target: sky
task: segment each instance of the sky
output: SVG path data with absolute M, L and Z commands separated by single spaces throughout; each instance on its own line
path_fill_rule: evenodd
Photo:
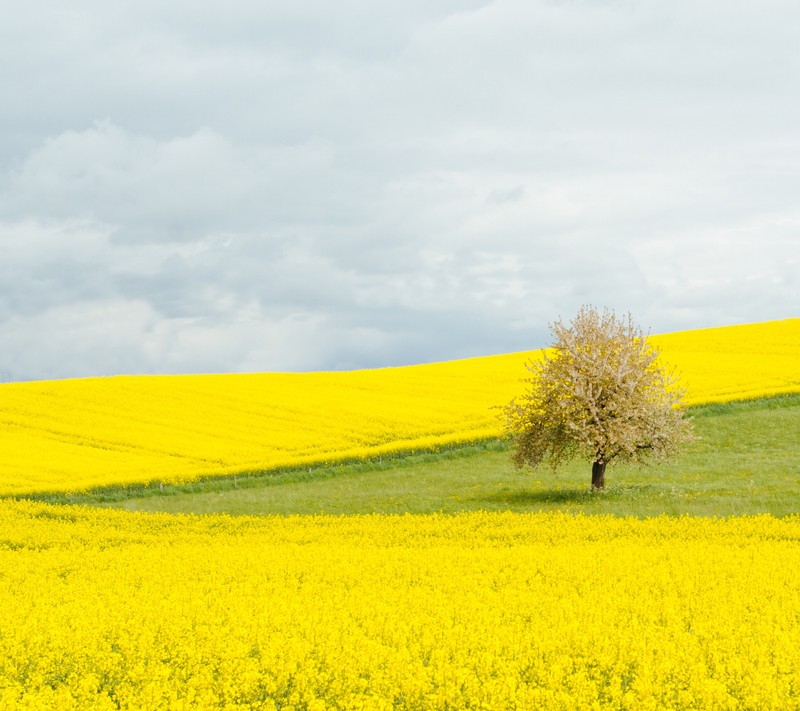
M 134 374 L 334 370 L 394 366 L 534 349 L 549 344 L 548 323 L 571 318 L 584 303 L 630 313 L 643 330 L 655 333 L 797 317 L 800 301 L 800 4 L 789 0 L 615 0 L 272 0 L 71 0 L 3 0 L 0 28 L 0 381 Z

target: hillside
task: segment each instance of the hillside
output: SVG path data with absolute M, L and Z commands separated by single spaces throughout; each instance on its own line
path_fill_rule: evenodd
M 497 408 L 518 393 L 527 359 L 541 357 L 541 350 L 415 366 L 346 372 L 155 376 L 130 376 L 0 384 L 0 455 L 4 464 L 0 495 L 20 495 L 36 492 L 72 492 L 118 484 L 192 481 L 200 478 L 335 462 L 493 438 L 502 433 Z M 762 323 L 651 336 L 665 363 L 676 366 L 687 389 L 687 403 L 719 402 L 800 391 L 800 318 Z

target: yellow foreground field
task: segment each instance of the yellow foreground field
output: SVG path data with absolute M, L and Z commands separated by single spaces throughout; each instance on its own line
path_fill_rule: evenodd
M 527 360 L 542 357 L 539 351 L 415 366 L 348 372 L 116 377 L 0 384 L 0 496 L 40 492 L 67 492 L 120 484 L 187 481 L 203 477 L 338 461 L 429 448 L 499 436 L 502 430 L 497 408 L 519 394 Z M 651 337 L 666 363 L 677 366 L 687 390 L 687 403 L 721 401 L 800 391 L 800 318 L 756 324 L 684 332 Z
M 570 709 L 783 709 L 800 707 L 800 518 L 777 519 L 766 516 L 721 520 L 664 517 L 643 520 L 546 514 L 472 513 L 453 516 L 240 518 L 149 515 L 4 500 L 0 508 L 0 709 Z

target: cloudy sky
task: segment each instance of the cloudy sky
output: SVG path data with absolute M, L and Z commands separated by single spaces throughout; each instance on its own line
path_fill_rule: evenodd
M 5 0 L 0 28 L 0 381 L 117 374 L 342 369 L 408 364 L 536 348 L 548 343 L 547 324 L 587 303 L 631 312 L 637 322 L 654 333 L 799 316 L 800 294 L 800 5 L 791 0 L 751 2 L 724 0 L 339 0 L 170 0 Z

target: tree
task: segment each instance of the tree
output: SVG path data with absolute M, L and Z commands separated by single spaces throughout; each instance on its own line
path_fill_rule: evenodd
M 533 375 L 525 381 L 529 387 L 523 396 L 510 402 L 504 409 L 507 430 L 514 440 L 513 461 L 518 468 L 535 467 L 547 458 L 555 470 L 558 465 L 575 457 L 586 458 L 592 462 L 592 490 L 604 490 L 606 466 L 613 461 L 643 462 L 647 459 L 663 460 L 671 456 L 693 438 L 691 421 L 685 418 L 681 402 L 683 394 L 674 371 L 668 371 L 657 363 L 658 352 L 649 344 L 630 314 L 621 319 L 608 309 L 601 312 L 585 305 L 567 327 L 559 320 L 549 326 L 555 340 L 549 353 L 545 351 L 542 361 L 531 361 L 526 366 Z

